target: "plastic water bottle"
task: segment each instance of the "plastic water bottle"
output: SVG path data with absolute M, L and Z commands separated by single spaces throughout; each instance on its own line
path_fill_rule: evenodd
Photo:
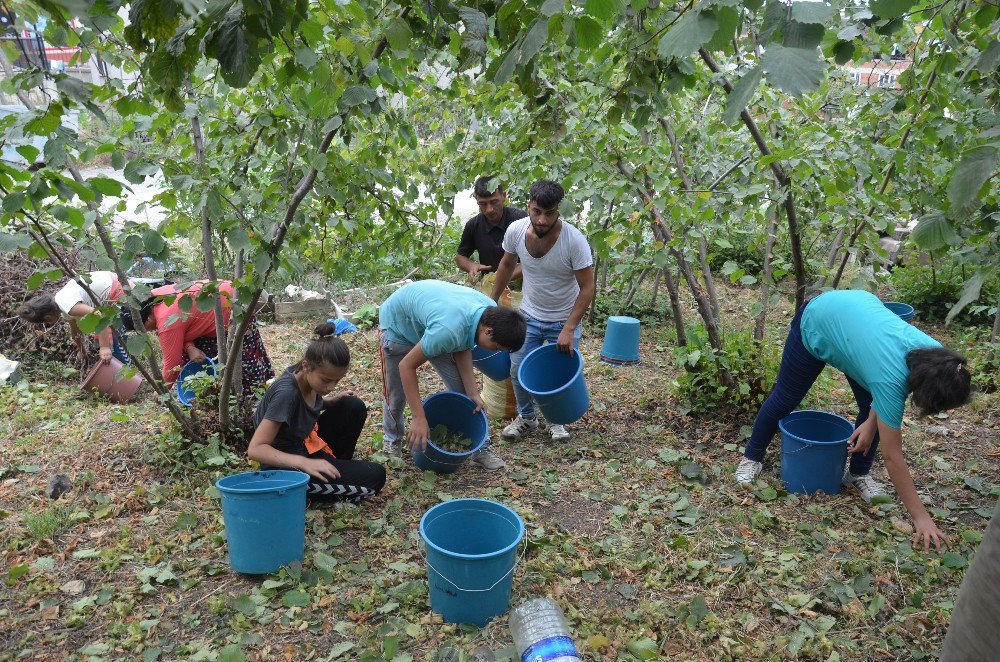
M 555 601 L 547 598 L 540 598 L 523 603 L 511 612 L 508 622 L 515 646 L 522 662 L 582 662 L 572 638 L 572 631 L 559 606 Z

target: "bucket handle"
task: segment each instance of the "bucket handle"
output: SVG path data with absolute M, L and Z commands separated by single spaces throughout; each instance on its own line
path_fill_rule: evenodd
M 456 584 L 440 571 L 435 568 L 430 562 L 425 551 L 422 557 L 429 567 L 443 579 L 460 592 L 473 593 L 479 593 L 488 592 L 492 590 L 514 572 L 517 566 L 524 558 L 528 545 L 528 537 L 526 533 L 524 536 L 524 546 L 519 556 L 511 568 L 492 585 L 484 589 L 468 589 L 460 587 Z
M 781 452 L 782 455 L 793 455 L 809 449 L 815 446 L 817 444 L 810 444 L 806 443 L 800 448 L 796 450 L 792 451 L 785 451 L 784 448 Z

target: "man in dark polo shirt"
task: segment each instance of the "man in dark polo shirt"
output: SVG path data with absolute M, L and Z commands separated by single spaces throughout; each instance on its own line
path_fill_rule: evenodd
M 468 274 L 468 283 L 473 286 L 481 274 L 495 272 L 504 254 L 502 243 L 505 231 L 513 221 L 527 217 L 527 213 L 519 209 L 506 206 L 506 195 L 503 187 L 495 182 L 495 190 L 490 191 L 490 182 L 497 179 L 493 177 L 486 176 L 476 179 L 474 187 L 474 194 L 481 213 L 475 216 L 466 223 L 456 255 L 456 265 Z M 511 280 L 521 280 L 521 266 L 517 265 Z M 479 263 L 470 258 L 474 252 L 478 253 Z

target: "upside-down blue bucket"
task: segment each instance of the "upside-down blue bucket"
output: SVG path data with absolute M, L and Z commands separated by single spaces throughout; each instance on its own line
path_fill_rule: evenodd
M 184 365 L 179 374 L 176 384 L 176 389 L 178 401 L 185 406 L 191 406 L 196 396 L 193 390 L 184 384 L 187 378 L 202 372 L 209 372 L 213 377 L 217 376 L 216 366 L 214 362 L 211 358 L 206 357 L 205 363 L 198 363 L 194 361 L 189 361 Z
M 215 483 L 220 492 L 231 566 L 238 572 L 250 574 L 263 574 L 277 571 L 280 567 L 304 559 L 306 494 L 309 476 L 303 472 L 286 470 L 269 470 L 236 474 L 221 478 Z
M 533 350 L 524 359 L 518 368 L 518 380 L 534 399 L 545 418 L 549 423 L 561 425 L 571 423 L 582 417 L 589 407 L 589 395 L 583 375 L 583 357 L 575 348 L 572 354 L 564 354 L 558 351 L 556 344 L 550 343 Z
M 472 357 L 474 365 L 486 376 L 495 381 L 502 381 L 510 377 L 510 370 L 511 366 L 510 353 L 504 350 L 488 350 L 475 345 L 472 350 Z
M 914 307 L 909 304 L 901 302 L 885 302 L 884 306 L 901 318 L 905 322 L 911 322 L 915 313 Z
M 847 461 L 847 442 L 855 428 L 849 420 L 831 413 L 811 410 L 794 411 L 779 421 L 782 439 L 781 478 L 788 492 L 809 494 L 821 490 L 827 494 L 837 494 L 841 488 L 843 472 Z
M 472 624 L 482 628 L 491 619 L 504 613 L 508 609 L 518 549 L 525 532 L 523 521 L 510 507 L 489 500 L 466 498 L 440 503 L 427 511 L 421 519 L 419 529 L 426 548 L 430 604 L 432 610 L 441 614 L 446 622 Z
M 640 320 L 627 316 L 611 316 L 608 320 L 605 337 L 600 356 L 601 361 L 609 364 L 625 366 L 639 364 Z
M 431 429 L 438 425 L 445 425 L 450 431 L 459 433 L 472 440 L 472 446 L 469 451 L 458 453 L 449 452 L 439 448 L 429 441 L 424 451 L 411 451 L 414 462 L 418 468 L 439 473 L 452 473 L 485 444 L 488 438 L 488 422 L 484 411 L 473 413 L 476 405 L 467 395 L 455 392 L 442 392 L 433 395 L 422 401 L 428 424 Z

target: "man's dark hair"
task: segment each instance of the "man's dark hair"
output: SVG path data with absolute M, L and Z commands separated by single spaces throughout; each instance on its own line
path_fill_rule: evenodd
M 529 201 L 534 202 L 543 209 L 547 210 L 557 207 L 563 199 L 565 194 L 563 187 L 559 183 L 546 179 L 535 182 L 529 190 Z
M 48 294 L 42 294 L 35 297 L 27 301 L 18 308 L 17 313 L 20 318 L 31 323 L 40 324 L 44 322 L 44 318 L 53 313 L 61 313 L 53 297 Z
M 480 323 L 493 329 L 493 340 L 502 347 L 511 351 L 517 351 L 523 346 L 526 334 L 526 320 L 519 312 L 511 308 L 499 306 L 491 306 L 486 309 L 480 319 Z
M 910 372 L 906 384 L 912 393 L 913 403 L 925 414 L 933 414 L 966 404 L 970 400 L 971 384 L 971 375 L 966 367 L 966 358 L 958 352 L 943 347 L 910 350 L 905 358 Z
M 474 184 L 474 194 L 478 197 L 489 197 L 497 193 L 504 193 L 504 188 L 500 183 L 496 176 L 483 176 L 478 178 L 477 178 Z M 494 181 L 495 188 L 491 190 L 489 184 Z

